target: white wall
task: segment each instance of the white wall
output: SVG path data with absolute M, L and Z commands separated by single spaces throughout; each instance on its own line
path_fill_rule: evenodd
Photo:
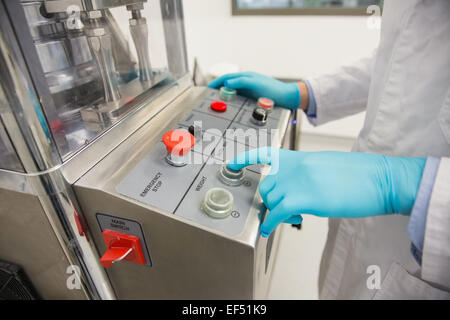
M 289 78 L 309 77 L 332 71 L 341 64 L 350 63 L 370 53 L 378 45 L 379 31 L 367 27 L 367 17 L 333 16 L 231 16 L 231 0 L 183 0 L 188 53 L 191 65 L 194 57 L 198 57 L 203 70 L 206 71 L 216 63 L 227 61 L 239 65 L 243 71 L 251 70 L 278 77 Z M 345 120 L 339 121 L 314 129 L 308 124 L 303 125 L 305 134 L 333 135 L 354 139 L 361 129 L 364 115 L 358 115 Z
M 188 50 L 191 62 L 194 57 L 199 57 L 203 65 L 207 68 L 215 63 L 225 60 L 237 63 L 245 70 L 253 70 L 280 77 L 293 77 L 310 76 L 326 72 L 344 63 L 348 63 L 371 52 L 378 42 L 378 31 L 366 28 L 367 17 L 332 16 L 231 16 L 231 0 L 183 0 L 184 8 Z

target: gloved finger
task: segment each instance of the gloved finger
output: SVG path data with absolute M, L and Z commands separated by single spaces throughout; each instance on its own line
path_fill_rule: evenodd
M 284 192 L 279 188 L 278 188 L 275 186 L 266 196 L 265 204 L 268 209 L 271 210 L 274 208 L 283 200 L 284 196 Z
M 283 222 L 292 216 L 292 212 L 291 214 L 287 209 L 284 204 L 284 201 L 281 201 L 276 207 L 269 211 L 267 215 L 265 220 L 261 226 L 261 235 L 265 238 L 269 237 L 273 231 L 277 228 L 279 224 Z
M 247 76 L 243 76 L 235 78 L 226 80 L 224 84 L 227 88 L 240 90 L 241 89 L 252 90 L 256 89 L 257 80 Z
M 301 215 L 295 215 L 291 217 L 284 221 L 284 223 L 296 225 L 298 225 L 302 224 L 303 219 Z
M 259 185 L 259 191 L 264 203 L 267 203 L 267 197 L 268 193 L 272 191 L 276 186 L 276 181 L 275 176 L 269 176 L 263 180 Z
M 262 147 L 264 148 L 254 149 L 241 153 L 228 163 L 228 168 L 236 171 L 248 166 L 258 164 L 264 164 L 271 165 L 271 156 L 272 150 L 268 147 Z
M 250 74 L 249 72 L 246 72 L 242 73 L 232 73 L 226 74 L 222 76 L 217 78 L 209 83 L 207 86 L 209 88 L 218 89 L 224 85 L 227 80 L 241 77 L 246 76 L 250 76 Z

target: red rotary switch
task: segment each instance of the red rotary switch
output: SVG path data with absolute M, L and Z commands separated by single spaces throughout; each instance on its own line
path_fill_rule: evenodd
M 227 104 L 221 101 L 213 101 L 211 104 L 211 109 L 216 112 L 222 113 L 227 111 Z
M 162 140 L 166 147 L 168 153 L 172 154 L 176 156 L 182 156 L 188 154 L 192 148 L 195 144 L 195 138 L 192 134 L 185 130 L 173 130 L 165 133 Z
M 107 250 L 99 261 L 106 268 L 110 268 L 112 264 L 123 260 L 131 262 L 142 265 L 145 265 L 146 262 L 144 254 L 138 237 L 110 230 L 104 230 L 102 234 Z

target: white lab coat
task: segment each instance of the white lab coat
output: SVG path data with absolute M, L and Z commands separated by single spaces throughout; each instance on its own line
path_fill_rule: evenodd
M 360 61 L 355 65 L 344 67 L 334 73 L 309 80 L 317 103 L 317 117 L 312 122 L 317 125 L 365 110 L 367 114 L 364 125 L 353 151 L 377 153 L 396 156 L 436 156 L 442 158 L 428 211 L 426 227 L 422 267 L 417 263 L 410 252 L 411 243 L 407 233 L 409 217 L 397 215 L 358 219 L 330 219 L 329 235 L 322 259 L 319 283 L 321 298 L 328 299 L 422 299 L 450 299 L 450 157 L 450 83 L 450 0 L 385 0 L 379 47 L 372 57 Z M 380 271 L 380 287 L 373 277 Z

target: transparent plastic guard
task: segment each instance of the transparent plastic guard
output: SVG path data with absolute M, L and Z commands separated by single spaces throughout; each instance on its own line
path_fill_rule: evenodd
M 9 170 L 13 171 L 24 172 L 22 165 L 8 136 L 0 119 L 0 169 Z
M 161 0 L 148 2 L 144 0 L 89 0 L 69 1 L 65 0 L 29 1 L 21 1 L 37 53 L 53 104 L 43 106 L 49 124 L 61 155 L 64 160 L 113 125 L 138 106 L 137 97 L 144 96 L 149 99 L 169 86 L 187 71 L 182 63 L 184 71 L 170 66 L 168 50 L 180 50 L 180 46 L 167 45 L 165 37 L 180 39 L 180 35 L 172 35 L 166 30 L 165 13 L 177 18 L 183 15 L 166 11 L 178 10 L 177 0 Z M 177 56 L 183 57 L 184 52 Z M 184 33 L 181 38 L 184 43 Z

